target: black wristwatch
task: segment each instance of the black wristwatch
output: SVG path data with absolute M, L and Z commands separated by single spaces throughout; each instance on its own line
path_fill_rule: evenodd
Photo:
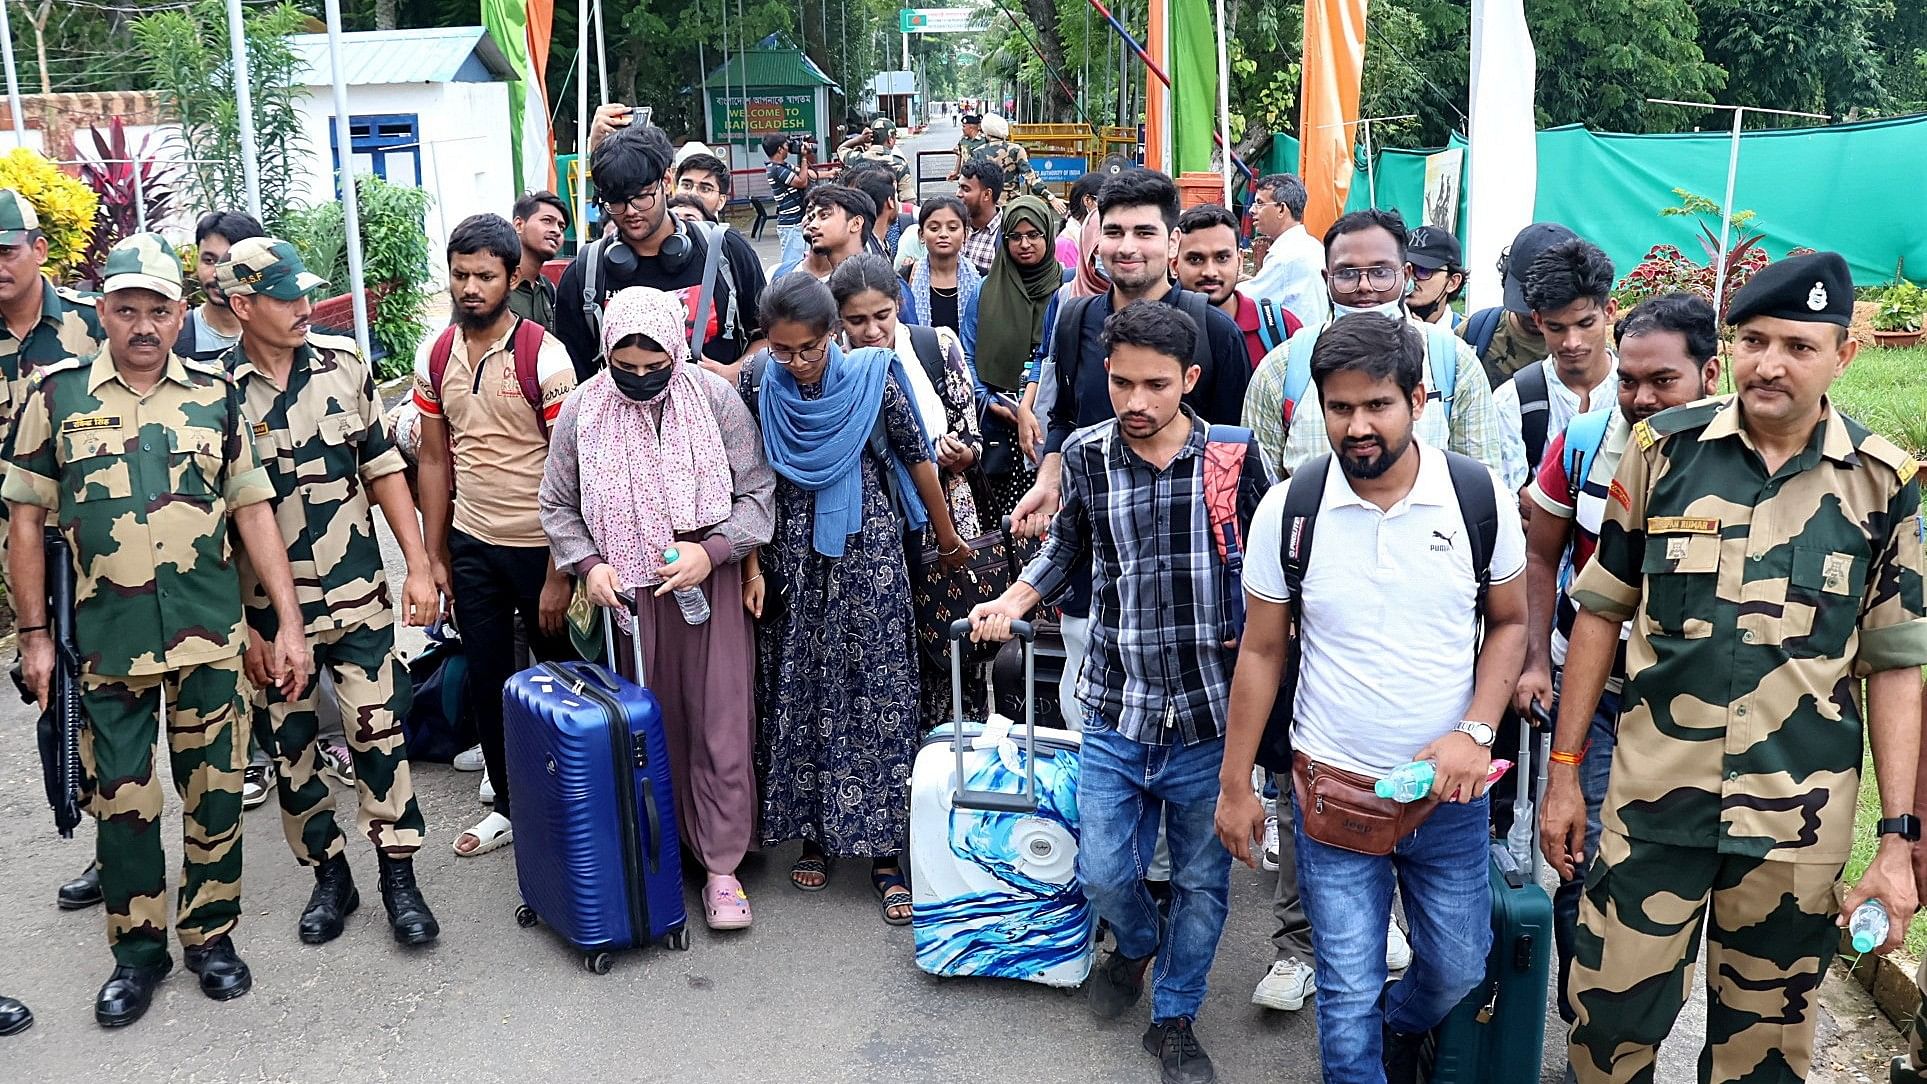
M 1909 842 L 1919 842 L 1922 834 L 1922 821 L 1914 814 L 1904 814 L 1898 817 L 1882 819 L 1877 822 L 1876 829 L 1877 835 L 1897 835 Z

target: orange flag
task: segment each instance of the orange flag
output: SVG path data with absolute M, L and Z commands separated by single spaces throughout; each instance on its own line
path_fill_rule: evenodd
M 534 76 L 532 82 L 542 98 L 542 116 L 550 116 L 547 99 L 546 78 L 554 17 L 554 0 L 528 0 L 526 30 L 530 61 Z M 543 134 L 547 148 L 548 170 L 548 190 L 557 191 L 554 157 L 553 134 L 544 123 Z
M 1144 72 L 1145 88 L 1144 104 L 1145 114 L 1144 136 L 1145 166 L 1150 169 L 1176 172 L 1166 160 L 1165 149 L 1169 139 L 1170 109 L 1170 91 L 1147 67 Z M 1171 72 L 1167 0 L 1148 0 L 1145 50 L 1155 64 L 1167 73 Z
M 1367 0 L 1306 0 L 1301 101 L 1301 175 L 1309 195 L 1303 223 L 1314 237 L 1319 237 L 1343 212 L 1353 177 L 1353 152 L 1365 47 Z

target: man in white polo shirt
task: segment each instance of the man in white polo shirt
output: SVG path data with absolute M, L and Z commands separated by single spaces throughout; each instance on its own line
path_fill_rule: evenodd
M 1524 542 L 1515 500 L 1487 467 L 1414 440 L 1413 427 L 1427 406 L 1423 384 L 1425 345 L 1416 327 L 1380 314 L 1341 317 L 1318 339 L 1312 363 L 1333 455 L 1306 463 L 1292 484 L 1273 487 L 1254 520 L 1244 572 L 1248 619 L 1232 692 L 1217 822 L 1224 844 L 1249 865 L 1266 813 L 1250 787 L 1251 769 L 1285 670 L 1288 620 L 1298 618 L 1301 658 L 1292 722 L 1294 825 L 1298 882 L 1314 938 L 1320 1056 L 1327 1084 L 1402 1084 L 1416 1080 L 1418 1041 L 1483 977 L 1490 938 L 1486 777 L 1496 725 L 1524 662 Z M 1376 839 L 1354 837 L 1333 801 L 1309 810 L 1300 795 L 1337 784 L 1365 787 L 1412 761 L 1431 761 L 1437 774 L 1427 802 L 1407 805 Z M 1395 884 L 1403 896 L 1414 961 L 1401 979 L 1385 987 L 1386 931 Z M 1285 546 L 1296 545 L 1302 581 L 1292 602 Z M 1294 489 L 1310 512 L 1286 525 L 1287 504 Z

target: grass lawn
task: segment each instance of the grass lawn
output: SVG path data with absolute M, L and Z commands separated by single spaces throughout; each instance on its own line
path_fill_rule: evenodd
M 1832 390 L 1834 401 L 1848 414 L 1918 457 L 1927 457 L 1927 346 L 1902 349 L 1863 348 Z

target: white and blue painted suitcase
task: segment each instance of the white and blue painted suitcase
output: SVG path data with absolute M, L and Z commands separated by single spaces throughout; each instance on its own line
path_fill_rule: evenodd
M 1079 836 L 1076 790 L 1080 764 L 1080 735 L 1069 731 L 1034 726 L 1034 659 L 1029 656 L 1030 627 L 1019 621 L 1012 628 L 1026 643 L 1026 721 L 1021 729 L 1007 718 L 993 714 L 987 722 L 963 721 L 961 674 L 954 643 L 969 630 L 964 620 L 952 628 L 953 695 L 956 719 L 927 735 L 914 763 L 911 785 L 910 857 L 913 889 L 913 928 L 918 966 L 933 975 L 1007 978 L 1075 988 L 1088 976 L 1095 952 L 1097 916 L 1077 881 L 1075 865 Z

